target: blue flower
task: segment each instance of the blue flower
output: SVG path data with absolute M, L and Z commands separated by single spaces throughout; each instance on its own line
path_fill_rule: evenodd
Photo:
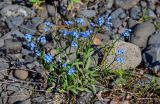
M 74 41 L 72 41 L 71 44 L 72 47 L 77 48 L 78 46 L 78 44 Z
M 61 29 L 63 30 L 59 30 L 61 34 L 62 33 L 65 37 L 68 33 L 68 31 L 66 29 Z
M 92 21 L 90 24 L 91 27 L 95 27 L 96 26 Z
M 80 36 L 84 38 L 88 38 L 93 32 L 93 31 L 89 29 L 90 30 L 88 30 L 84 32 L 80 32 Z
M 32 36 L 33 38 L 32 34 L 25 34 L 24 38 L 25 38 L 26 41 L 31 42 L 32 40 Z
M 65 25 L 70 26 L 74 24 L 73 21 L 65 21 L 65 23 L 64 21 Z
M 112 17 L 110 15 L 106 20 L 107 27 L 108 25 L 111 29 L 112 25 L 111 21 Z
M 35 51 L 36 56 L 40 57 L 41 53 L 37 48 Z
M 121 55 L 124 54 L 124 50 L 123 49 L 119 49 L 118 51 L 117 49 L 117 54 Z
M 78 31 L 70 31 L 68 34 L 76 38 L 78 38 Z
M 75 21 L 78 25 L 83 26 L 85 25 L 85 20 L 81 18 L 76 18 Z
M 61 66 L 64 68 L 66 68 L 67 64 L 68 63 L 65 63 Z
M 117 59 L 116 57 L 116 62 L 119 63 L 124 63 L 124 58 L 120 57 L 118 57 Z
M 102 26 L 104 23 L 105 22 L 103 17 L 99 17 L 97 22 L 98 24 L 98 25 Z
M 47 32 L 51 29 L 49 27 L 45 26 L 44 29 L 45 32 Z
M 73 67 L 68 70 L 68 75 L 71 75 L 75 73 L 75 69 Z
M 51 63 L 53 58 L 51 54 L 44 54 L 44 61 L 49 64 L 50 63 Z
M 29 42 L 28 44 L 27 42 L 27 45 L 30 49 L 31 50 L 33 51 L 36 47 L 36 46 L 33 42 Z
M 51 27 L 54 25 L 50 22 L 47 21 L 43 23 L 46 24 L 44 25 Z
M 122 36 L 127 37 L 131 34 L 129 33 L 133 31 L 130 29 L 125 29 L 123 33 L 122 32 Z
M 38 42 L 44 45 L 44 43 L 45 45 L 47 41 L 46 40 L 45 36 L 41 36 L 38 38 Z

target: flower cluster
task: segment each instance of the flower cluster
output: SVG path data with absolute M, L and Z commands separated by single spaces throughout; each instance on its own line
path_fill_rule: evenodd
M 133 31 L 130 29 L 126 29 L 122 32 L 122 36 L 127 37 L 129 37 L 131 32 Z
M 116 57 L 115 61 L 118 63 L 124 63 L 124 58 L 122 57 Z M 120 50 L 117 50 L 116 54 L 118 55 L 122 55 L 126 52 L 122 49 L 118 49 Z
M 52 28 L 53 24 L 50 22 L 46 22 L 48 21 L 44 22 L 45 27 L 44 25 L 44 31 L 47 32 Z
M 26 41 L 26 45 L 30 50 L 34 52 L 37 57 L 40 57 L 41 55 L 41 53 L 37 45 L 33 40 L 33 35 L 31 34 L 25 34 L 24 38 Z M 53 56 L 49 53 L 45 54 L 44 53 L 43 58 L 44 62 L 49 64 L 50 63 L 52 62 L 53 58 Z M 43 35 L 39 36 L 37 39 L 37 43 L 42 44 L 40 45 L 45 45 L 47 42 L 47 40 L 45 36 Z M 45 22 L 43 23 L 47 26 L 44 28 L 45 32 L 47 32 L 46 29 L 49 30 L 53 25 L 53 24 L 49 22 Z

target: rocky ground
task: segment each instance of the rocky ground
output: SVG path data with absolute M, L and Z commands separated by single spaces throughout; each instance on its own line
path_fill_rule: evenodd
M 23 38 L 25 34 L 35 34 L 35 37 L 38 37 L 39 35 L 44 33 L 43 27 L 45 20 L 55 24 L 61 24 L 63 20 L 66 20 L 70 18 L 74 18 L 76 16 L 81 17 L 87 20 L 89 18 L 96 18 L 99 16 L 111 16 L 112 30 L 108 30 L 105 34 L 100 33 L 96 35 L 102 40 L 108 39 L 108 41 L 113 39 L 121 34 L 124 29 L 128 28 L 132 29 L 130 36 L 126 39 L 127 38 L 122 38 L 122 40 L 115 43 L 115 50 L 122 49 L 126 51 L 123 57 L 126 60 L 122 66 L 112 62 L 114 55 L 110 55 L 108 58 L 107 64 L 112 63 L 111 69 L 117 69 L 122 68 L 126 70 L 131 69 L 135 69 L 142 70 L 150 81 L 154 76 L 160 77 L 160 0 L 82 0 L 82 3 L 75 5 L 75 10 L 71 12 L 67 11 L 68 0 L 48 0 L 39 8 L 33 6 L 26 0 L 0 0 L 0 104 L 57 104 L 66 103 L 65 99 L 66 99 L 65 95 L 56 92 L 56 89 L 50 93 L 45 91 L 48 85 L 46 79 L 47 74 L 43 66 L 39 61 L 36 56 L 34 56 L 30 50 L 26 48 L 25 43 Z M 127 102 L 120 103 L 114 102 L 114 99 L 104 98 L 103 102 L 99 100 L 93 100 L 94 94 L 90 93 L 82 93 L 77 99 L 77 104 L 87 104 L 91 103 L 96 104 L 130 104 Z M 50 48 L 51 52 L 57 47 L 57 43 L 50 40 L 53 39 L 52 35 L 56 34 L 57 30 L 55 26 L 54 28 L 46 34 L 52 34 L 48 39 L 48 43 L 44 46 L 46 49 Z M 98 92 L 102 90 L 101 86 L 98 90 Z M 149 104 L 159 104 L 157 102 Z M 108 27 L 102 26 L 106 29 Z M 160 78 L 159 80 L 159 86 L 160 84 Z M 54 55 L 54 51 L 52 54 Z M 93 65 L 95 65 L 96 61 Z M 63 46 L 63 39 L 62 44 Z

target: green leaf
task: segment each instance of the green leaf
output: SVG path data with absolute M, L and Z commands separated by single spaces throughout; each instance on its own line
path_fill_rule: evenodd
M 82 1 L 78 0 L 71 0 L 71 3 L 80 3 Z

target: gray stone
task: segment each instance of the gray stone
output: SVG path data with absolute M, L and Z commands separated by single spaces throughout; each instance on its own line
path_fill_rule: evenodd
M 144 9 L 147 5 L 146 1 L 140 1 L 141 6 L 142 6 Z
M 129 18 L 128 21 L 129 28 L 131 28 L 137 24 L 136 20 L 134 20 L 131 18 Z
M 17 30 L 12 30 L 14 31 L 11 31 L 6 34 L 1 38 L 5 40 L 8 39 L 13 39 L 13 37 L 17 37 L 20 38 L 24 37 L 24 33 L 23 35 L 21 32 Z
M 23 101 L 29 98 L 30 96 L 31 95 L 27 92 L 23 92 L 19 91 L 17 92 L 16 92 L 9 96 L 8 102 L 9 104 L 13 104 L 17 102 Z
M 6 39 L 8 40 L 5 40 L 5 48 L 8 49 L 14 50 L 18 50 L 22 48 L 22 43 L 21 42 L 10 39 Z
M 14 17 L 19 16 L 29 17 L 33 17 L 35 15 L 34 11 L 29 8 L 23 6 L 17 5 L 8 5 L 4 7 L 0 12 L 3 17 L 7 17 L 14 16 Z
M 122 18 L 126 17 L 125 11 L 121 8 L 119 8 L 115 10 L 111 13 L 111 17 L 114 18 L 118 18 L 118 17 Z
M 31 69 L 35 67 L 35 64 L 32 63 L 30 64 L 25 65 L 27 66 L 27 68 Z
M 8 76 L 8 70 L 4 70 L 2 71 L 1 69 L 0 76 L 0 80 L 2 80 L 6 77 L 4 76 Z M 1 92 L 1 91 L 0 90 L 0 92 Z
M 54 6 L 55 5 L 47 5 L 47 8 L 49 16 L 51 16 L 52 17 L 56 15 L 56 10 Z
M 155 32 L 155 28 L 153 24 L 149 22 L 146 22 L 136 25 L 134 29 L 133 30 L 131 41 L 131 42 L 135 44 L 141 48 L 145 48 L 147 44 L 148 37 L 154 33 Z
M 96 11 L 94 10 L 83 10 L 79 12 L 79 14 L 84 16 L 88 18 L 91 18 L 96 16 Z
M 160 7 L 157 7 L 156 10 L 157 15 L 159 15 L 160 17 Z
M 14 72 L 14 76 L 19 79 L 22 80 L 26 80 L 28 76 L 28 72 L 29 71 L 16 69 Z
M 112 19 L 111 22 L 114 28 L 118 28 L 122 25 L 122 21 L 118 18 L 116 19 Z
M 17 103 L 19 104 L 31 104 L 30 98 L 29 100 L 21 101 Z
M 10 17 L 6 18 L 6 22 L 9 28 L 11 29 L 15 28 L 14 29 L 19 26 L 23 23 L 24 19 L 22 16 L 19 16 L 15 17 Z
M 20 31 L 25 34 L 28 34 L 26 33 L 31 34 L 35 34 L 36 32 L 37 31 L 35 27 L 28 25 L 23 25 L 19 26 Z
M 140 64 L 142 59 L 141 55 L 141 51 L 139 47 L 133 44 L 122 41 L 117 41 L 115 44 L 113 49 L 112 50 L 113 53 L 110 53 L 107 57 L 105 61 L 107 66 L 111 69 L 113 70 L 120 69 L 128 70 L 129 69 L 134 69 Z M 123 63 L 117 62 L 115 59 L 118 58 L 123 58 L 124 60 L 124 62 Z M 119 50 L 123 50 L 124 52 L 125 53 L 121 55 L 117 54 L 118 49 Z
M 88 91 L 88 93 L 84 92 L 80 95 L 79 99 L 78 99 L 76 104 L 88 104 L 86 103 L 91 102 L 91 100 L 94 96 L 92 92 L 89 93 Z
M 21 51 L 23 55 L 28 55 L 32 52 L 26 49 L 22 48 L 22 51 Z
M 34 58 L 32 56 L 28 55 L 26 55 L 24 60 L 27 62 L 33 62 L 34 60 Z
M 0 47 L 3 47 L 4 45 L 4 40 L 2 39 L 0 39 Z
M 48 18 L 48 12 L 46 7 L 43 7 L 43 9 L 38 9 L 37 12 L 37 17 L 46 18 Z
M 130 12 L 130 16 L 134 19 L 139 19 L 140 18 L 141 8 L 137 6 L 136 6 L 132 8 Z
M 157 31 L 155 34 L 150 37 L 148 43 L 148 47 L 144 50 L 143 54 L 143 58 L 145 62 L 151 71 L 157 75 L 158 76 L 160 76 L 160 40 L 159 42 L 160 36 L 160 31 Z
M 21 90 L 20 89 L 21 85 L 18 83 L 14 83 L 13 85 L 11 84 L 8 85 L 7 88 L 8 91 L 13 91 L 13 92 Z
M 117 7 L 120 7 L 124 9 L 129 9 L 136 5 L 140 0 L 115 0 L 115 3 Z
M 43 19 L 39 17 L 36 17 L 32 18 L 32 22 L 31 20 L 32 24 L 33 24 L 37 27 L 39 24 L 43 23 L 44 19 Z
M 147 15 L 152 18 L 157 18 L 157 17 L 153 10 L 149 9 L 148 8 Z
M 0 62 L 0 70 L 7 70 L 5 69 L 9 68 L 9 64 L 5 62 L 1 61 Z
M 36 97 L 32 99 L 32 102 L 37 103 L 41 103 L 46 99 L 42 96 L 38 97 Z
M 97 101 L 93 103 L 95 104 L 108 104 L 110 100 L 111 99 L 103 99 L 103 101 Z

